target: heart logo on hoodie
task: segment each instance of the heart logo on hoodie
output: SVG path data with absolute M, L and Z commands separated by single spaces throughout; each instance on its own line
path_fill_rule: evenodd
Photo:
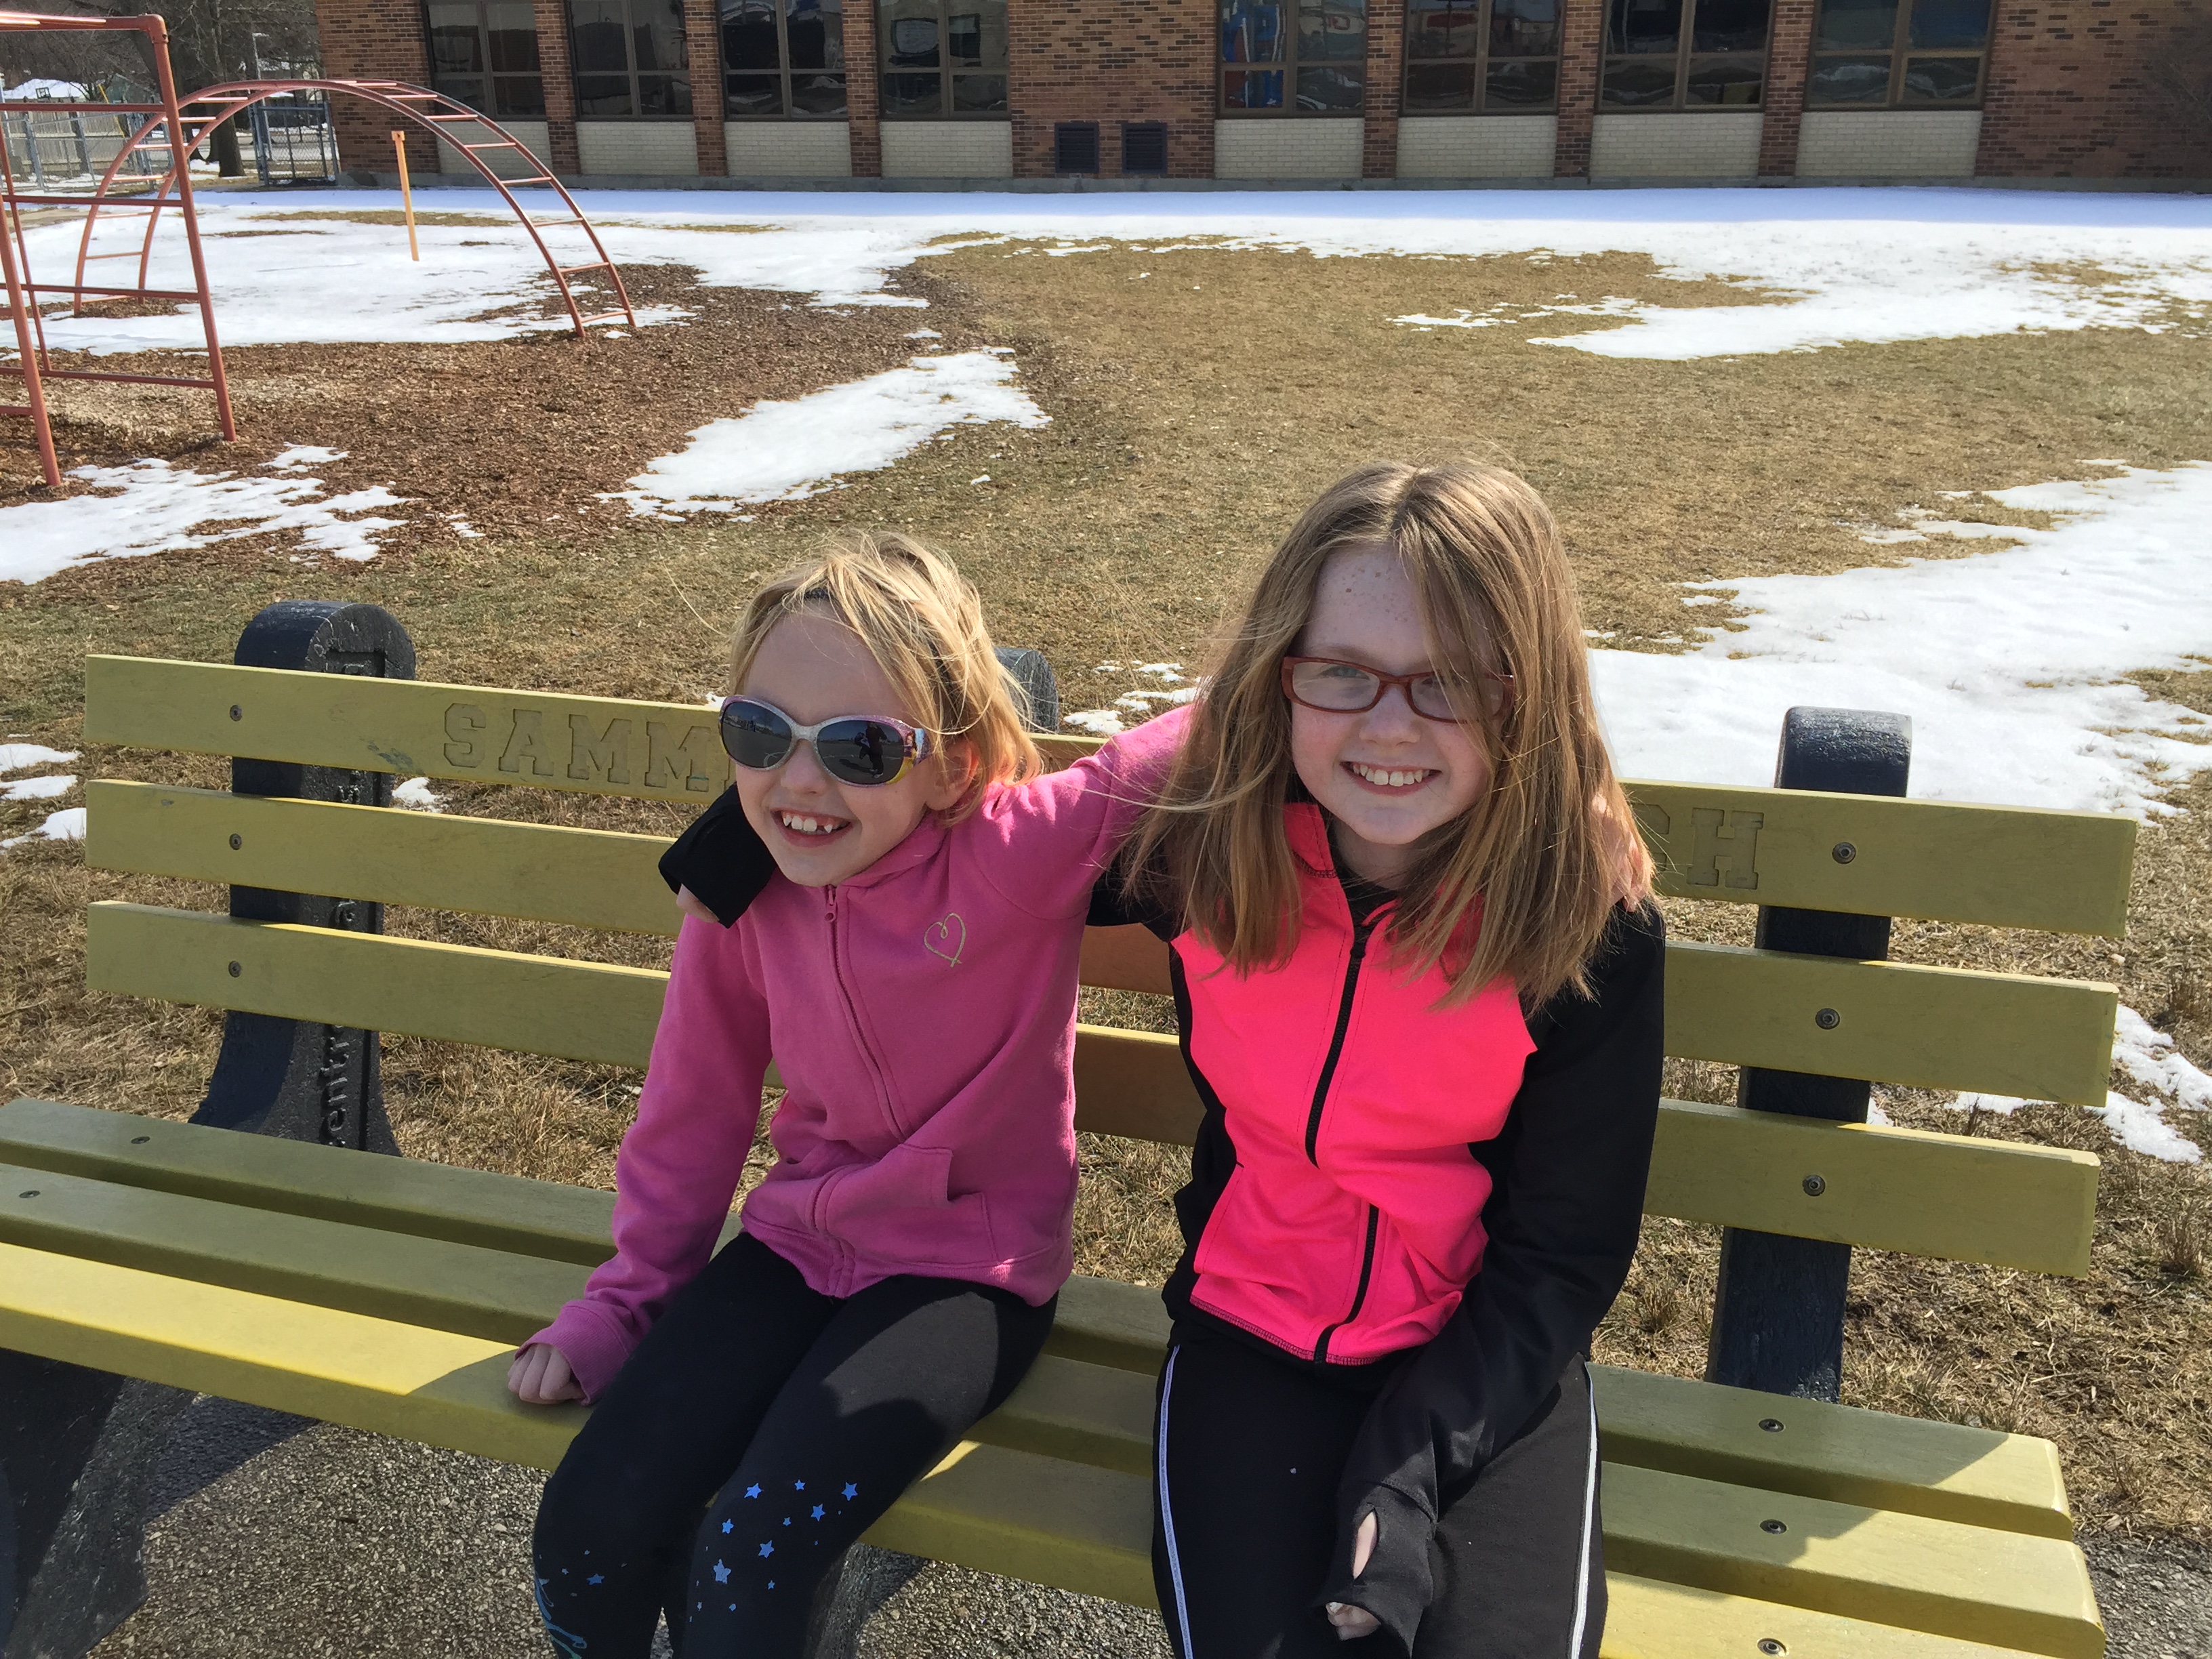
M 958 966 L 967 938 L 964 921 L 957 911 L 930 925 L 925 931 L 924 941 L 926 949 L 953 965 Z

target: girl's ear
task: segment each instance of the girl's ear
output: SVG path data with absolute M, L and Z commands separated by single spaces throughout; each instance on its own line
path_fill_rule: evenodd
M 980 762 L 974 743 L 964 738 L 949 738 L 935 759 L 936 778 L 925 799 L 925 805 L 932 811 L 946 811 L 957 804 L 967 793 Z

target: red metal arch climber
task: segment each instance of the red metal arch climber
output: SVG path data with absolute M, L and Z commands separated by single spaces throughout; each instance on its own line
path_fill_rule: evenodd
M 430 89 L 386 81 L 261 80 L 218 86 L 179 100 L 168 63 L 166 25 L 159 16 L 98 18 L 53 16 L 0 11 L 0 31 L 134 30 L 146 36 L 162 100 L 149 106 L 42 100 L 40 112 L 145 117 L 89 193 L 17 191 L 3 126 L 0 128 L 0 269 L 17 346 L 16 360 L 0 366 L 25 384 L 26 403 L 0 405 L 0 412 L 30 417 L 46 483 L 58 487 L 62 480 L 42 384 L 56 379 L 189 386 L 212 392 L 224 440 L 236 437 L 187 165 L 191 153 L 224 121 L 264 100 L 302 92 L 356 97 L 387 110 L 457 151 L 513 210 L 542 255 L 579 339 L 597 325 L 636 323 L 627 290 L 597 233 L 567 190 L 520 141 L 482 113 Z M 88 300 L 123 298 L 192 302 L 200 314 L 210 366 L 206 376 L 134 374 L 53 367 L 47 348 L 40 308 L 40 295 L 69 296 L 80 316 Z M 86 211 L 72 283 L 38 283 L 30 269 L 21 210 L 64 206 Z M 163 212 L 174 209 L 184 232 L 195 285 L 187 291 L 149 287 L 154 236 Z M 93 233 L 103 214 L 143 213 L 146 228 L 136 248 L 94 253 Z M 584 313 L 570 278 L 603 271 L 619 308 Z M 137 258 L 135 285 L 103 285 L 88 282 L 88 268 L 97 260 Z M 167 157 L 150 191 L 143 174 L 119 182 L 127 162 L 153 152 Z M 559 207 L 544 217 L 533 215 L 514 191 L 539 186 L 552 191 Z M 547 232 L 581 236 L 589 255 L 566 264 L 547 239 Z M 488 156 L 527 157 L 524 175 L 501 177 Z

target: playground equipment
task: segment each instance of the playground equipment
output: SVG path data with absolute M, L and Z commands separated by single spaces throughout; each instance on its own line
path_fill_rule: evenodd
M 190 156 L 222 123 L 276 99 L 304 94 L 358 98 L 380 106 L 445 143 L 496 191 L 524 226 L 548 268 L 578 339 L 599 325 L 636 325 L 626 289 L 595 229 L 559 180 L 519 140 L 482 113 L 434 91 L 393 81 L 265 79 L 222 85 L 179 99 L 168 60 L 166 25 L 159 16 L 95 18 L 0 12 L 0 31 L 135 30 L 144 36 L 162 101 L 146 105 L 59 101 L 41 102 L 47 112 L 146 117 L 88 191 L 19 191 L 3 125 L 0 126 L 0 267 L 15 334 L 16 360 L 0 368 L 23 380 L 27 401 L 0 410 L 31 419 L 46 483 L 62 483 L 44 389 L 47 380 L 125 381 L 195 387 L 212 392 L 223 439 L 237 438 L 193 202 Z M 210 365 L 206 377 L 56 368 L 47 349 L 40 307 L 42 295 L 70 296 L 74 314 L 82 315 L 88 301 L 119 298 L 191 302 L 199 311 Z M 76 207 L 85 214 L 72 282 L 41 283 L 32 274 L 21 215 L 25 207 Z M 195 285 L 189 290 L 149 287 L 155 235 L 163 213 L 173 209 L 181 222 Z M 143 214 L 145 231 L 132 247 L 94 252 L 93 236 L 104 215 Z M 603 271 L 617 307 L 585 313 L 570 278 Z M 92 284 L 86 275 L 94 261 L 136 258 L 135 286 Z M 557 211 L 535 216 L 514 192 L 547 187 L 557 199 Z M 546 237 L 547 231 L 580 235 L 588 252 L 566 264 Z M 488 157 L 522 161 L 521 175 L 503 177 Z M 148 163 L 157 152 L 163 157 L 149 176 Z

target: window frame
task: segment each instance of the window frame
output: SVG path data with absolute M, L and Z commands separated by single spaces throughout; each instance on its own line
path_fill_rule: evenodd
M 1981 46 L 1976 48 L 1912 48 L 1908 42 L 1914 0 L 1898 0 L 1896 19 L 1887 47 L 1822 48 L 1819 44 L 1825 0 L 1815 5 L 1811 46 L 1808 52 L 1805 108 L 1826 112 L 1929 111 L 1979 111 L 1985 106 L 1989 62 L 1995 21 L 1995 0 L 1986 0 Z M 1869 58 L 1886 54 L 1890 60 L 1887 87 L 1881 100 L 1820 100 L 1814 95 L 1814 75 L 1822 58 Z M 1915 58 L 1973 59 L 1976 67 L 1974 92 L 1971 99 L 1908 100 L 1903 96 L 1907 62 Z
M 501 0 L 437 0 L 440 4 L 471 6 L 475 13 L 477 41 L 484 67 L 481 71 L 450 76 L 443 75 L 438 67 L 437 25 L 434 21 L 431 0 L 425 0 L 421 9 L 431 88 L 466 105 L 469 101 L 447 90 L 441 81 L 477 79 L 487 88 L 486 106 L 481 112 L 496 121 L 515 120 L 545 121 L 544 82 L 546 78 L 533 9 L 532 17 L 532 55 L 538 67 L 528 71 L 498 70 L 494 65 L 487 8 Z M 533 112 L 508 112 L 499 108 L 497 82 L 534 81 L 538 87 L 537 110 Z M 527 9 L 526 0 L 504 0 Z
M 1304 110 L 1297 106 L 1297 88 L 1300 64 L 1297 16 L 1303 0 L 1265 0 L 1284 13 L 1284 56 L 1279 59 L 1233 61 L 1225 57 L 1225 15 L 1231 0 L 1213 0 L 1216 110 L 1219 119 L 1364 119 L 1367 109 L 1366 42 L 1370 39 L 1374 21 L 1366 0 L 1340 0 L 1344 4 L 1356 4 L 1361 16 L 1363 49 L 1355 58 L 1316 60 L 1329 65 L 1356 65 L 1359 75 L 1360 106 L 1353 110 Z M 1273 108 L 1259 108 L 1229 103 L 1226 81 L 1231 73 L 1263 73 L 1275 71 L 1283 76 L 1284 100 Z
M 1601 22 L 1599 82 L 1596 112 L 1601 114 L 1685 113 L 1696 115 L 1754 112 L 1765 110 L 1765 94 L 1772 75 L 1775 35 L 1774 0 L 1768 0 L 1765 43 L 1758 51 L 1759 96 L 1749 102 L 1689 102 L 1686 93 L 1693 61 L 1747 61 L 1753 53 L 1696 52 L 1694 46 L 1697 8 L 1704 0 L 1680 0 L 1674 83 L 1669 99 L 1662 103 L 1630 104 L 1608 102 L 1607 94 L 1607 72 L 1616 62 L 1655 62 L 1664 54 L 1619 52 L 1609 51 L 1613 10 L 1624 0 L 1606 0 Z
M 1401 13 L 1405 24 L 1400 109 L 1401 118 L 1456 118 L 1464 117 L 1522 115 L 1534 116 L 1556 115 L 1559 109 L 1559 70 L 1562 57 L 1564 8 L 1554 0 L 1554 46 L 1550 54 L 1506 57 L 1500 61 L 1516 64 L 1550 64 L 1553 68 L 1553 94 L 1544 104 L 1490 106 L 1487 102 L 1488 73 L 1492 59 L 1491 43 L 1495 0 L 1474 0 L 1477 51 L 1472 58 L 1441 57 L 1416 58 L 1412 50 L 1412 21 L 1417 13 L 1413 3 L 1406 4 Z M 1466 110 L 1415 109 L 1411 104 L 1411 79 L 1415 68 L 1470 65 L 1473 77 L 1474 103 Z M 1461 0 L 1446 0 L 1447 4 L 1458 4 Z
M 576 0 L 563 0 L 563 15 L 568 29 L 569 79 L 578 122 L 694 122 L 697 107 L 697 91 L 681 0 L 592 0 L 595 4 L 621 6 L 624 20 L 622 32 L 630 112 L 617 115 L 584 112 L 580 82 L 587 76 L 612 76 L 616 70 L 582 68 L 576 41 L 577 26 L 574 15 Z M 636 60 L 636 12 L 641 6 L 672 5 L 679 27 L 676 36 L 684 58 L 681 68 L 639 70 Z M 643 112 L 639 85 L 641 76 L 662 77 L 681 84 L 690 108 L 680 112 Z
M 876 52 L 879 120 L 893 123 L 945 121 L 1007 123 L 1011 121 L 1012 0 L 998 0 L 1005 10 L 1006 60 L 994 66 L 960 67 L 952 63 L 951 24 L 957 7 L 977 6 L 979 40 L 988 34 L 981 26 L 979 0 L 933 0 L 938 33 L 938 64 L 933 70 L 926 67 L 896 68 L 890 64 L 895 21 L 885 15 L 891 0 L 874 0 L 878 45 Z M 886 82 L 894 76 L 935 75 L 939 80 L 939 109 L 929 114 L 892 113 Z M 997 77 L 1005 88 L 1004 100 L 995 108 L 962 110 L 954 96 L 955 79 Z
M 715 34 L 719 94 L 723 120 L 729 122 L 769 122 L 849 123 L 852 67 L 844 50 L 842 28 L 843 3 L 839 0 L 836 9 L 840 20 L 838 52 L 842 68 L 796 70 L 792 64 L 788 31 L 793 0 L 767 0 L 775 15 L 779 69 L 774 71 L 751 68 L 732 70 L 729 65 L 725 33 L 729 19 L 722 3 L 717 5 Z M 764 76 L 775 73 L 781 88 L 781 112 L 773 115 L 734 112 L 730 106 L 729 80 L 735 76 Z M 846 102 L 842 111 L 817 114 L 797 109 L 791 85 L 794 76 L 834 76 L 845 87 Z

